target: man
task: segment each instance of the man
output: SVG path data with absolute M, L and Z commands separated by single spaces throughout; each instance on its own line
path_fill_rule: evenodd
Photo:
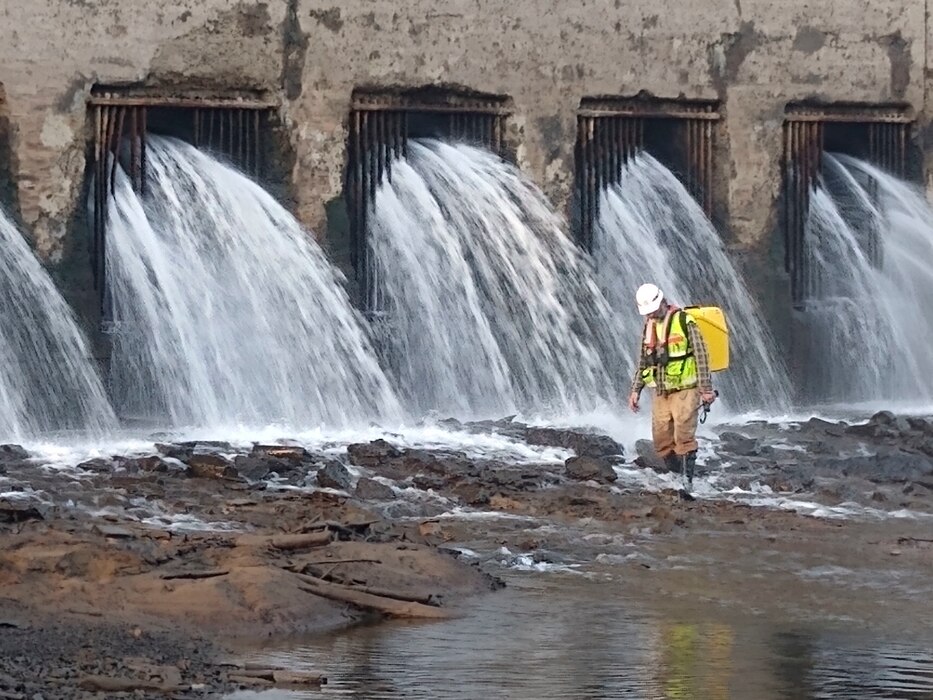
M 716 397 L 712 387 L 707 346 L 694 320 L 688 313 L 669 304 L 660 289 L 654 284 L 644 284 L 636 291 L 636 302 L 640 313 L 646 321 L 639 347 L 639 357 L 629 400 L 629 407 L 634 413 L 639 411 L 639 397 L 645 385 L 655 389 L 652 411 L 652 434 L 655 450 L 671 471 L 685 473 L 691 486 L 695 467 L 697 446 L 696 433 L 700 404 L 712 404 Z

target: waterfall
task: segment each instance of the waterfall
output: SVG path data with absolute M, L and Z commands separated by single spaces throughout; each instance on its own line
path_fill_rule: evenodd
M 700 207 L 673 173 L 649 154 L 643 152 L 629 160 L 622 170 L 619 182 L 603 190 L 600 197 L 599 216 L 594 234 L 593 253 L 605 293 L 623 321 L 632 357 L 636 355 L 643 322 L 635 310 L 634 292 L 641 283 L 653 282 L 661 288 L 669 300 L 678 305 L 707 304 L 723 307 L 730 332 L 730 368 L 712 378 L 726 404 L 734 409 L 784 411 L 790 404 L 789 379 L 777 347 L 741 277 L 730 259 L 719 235 Z
M 61 431 L 78 432 L 85 436 L 99 436 L 116 427 L 116 421 L 97 373 L 87 344 L 77 326 L 72 312 L 14 224 L 0 208 L 0 354 L 0 440 L 22 440 Z
M 107 222 L 107 270 L 114 323 L 111 381 L 115 406 L 121 415 L 145 418 L 159 424 L 211 426 L 278 424 L 294 427 L 350 425 L 385 417 L 399 417 L 400 407 L 341 284 L 342 279 L 307 232 L 268 193 L 241 173 L 180 141 L 159 137 L 147 138 L 145 195 L 135 193 L 126 174 L 118 170 Z
M 812 196 L 805 231 L 805 250 L 812 280 L 802 315 L 810 345 L 807 355 L 808 385 L 819 398 L 834 402 L 899 401 L 928 402 L 933 399 L 933 377 L 928 369 L 929 348 L 933 346 L 933 316 L 929 313 L 933 299 L 933 210 L 921 189 L 854 157 L 826 153 L 823 157 L 823 170 Z
M 381 351 L 408 403 L 419 412 L 434 410 L 461 415 L 501 415 L 517 411 L 559 415 L 596 408 L 608 403 L 618 407 L 627 395 L 627 359 L 618 354 L 619 336 L 615 317 L 595 283 L 591 266 L 566 234 L 564 223 L 541 194 L 517 169 L 486 150 L 428 139 L 409 142 L 408 157 L 391 163 L 391 178 L 378 187 L 370 217 L 369 245 L 374 264 L 377 311 L 385 317 Z

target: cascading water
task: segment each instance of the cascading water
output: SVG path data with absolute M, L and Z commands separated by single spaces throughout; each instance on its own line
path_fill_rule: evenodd
M 136 195 L 126 174 L 119 170 L 108 216 L 107 265 L 115 328 L 112 365 L 113 402 L 121 414 L 179 426 L 223 426 L 277 423 L 294 427 L 347 425 L 399 415 L 399 405 L 331 264 L 295 219 L 264 190 L 235 170 L 177 140 L 152 136 L 147 140 L 145 196 Z
M 0 439 L 24 439 L 61 431 L 75 431 L 86 437 L 99 436 L 116 427 L 116 420 L 94 366 L 91 354 L 70 309 L 20 233 L 4 212 L 0 210 L 0 351 Z
M 623 168 L 619 182 L 601 192 L 599 215 L 594 237 L 593 254 L 606 295 L 624 323 L 632 362 L 636 355 L 643 322 L 634 309 L 634 291 L 643 282 L 657 283 L 669 299 L 678 304 L 707 303 L 722 307 L 726 313 L 730 332 L 730 369 L 714 377 L 714 382 L 722 391 L 724 402 L 733 409 L 784 411 L 790 404 L 789 378 L 775 343 L 763 321 L 755 303 L 730 259 L 717 232 L 702 210 L 675 175 L 652 156 L 643 152 L 630 159 Z
M 812 194 L 805 232 L 805 247 L 812 282 L 803 316 L 810 342 L 807 360 L 809 386 L 822 400 L 840 402 L 904 401 L 925 402 L 933 401 L 933 376 L 928 370 L 929 350 L 933 341 L 933 316 L 929 313 L 933 299 L 933 211 L 921 188 L 901 180 L 865 162 L 849 156 L 828 153 L 823 155 L 823 172 Z
M 562 415 L 601 407 L 606 401 L 617 407 L 627 387 L 615 318 L 594 281 L 590 266 L 563 230 L 563 224 L 542 195 L 518 170 L 486 150 L 432 140 L 410 141 L 408 158 L 391 164 L 391 180 L 379 185 L 370 219 L 369 246 L 375 263 L 376 291 L 384 295 L 388 329 L 381 348 L 406 398 L 419 411 L 437 410 L 462 415 L 497 415 L 517 411 Z

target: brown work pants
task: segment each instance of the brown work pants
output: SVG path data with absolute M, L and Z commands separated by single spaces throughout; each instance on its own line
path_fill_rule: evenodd
M 658 455 L 663 458 L 673 454 L 681 456 L 697 450 L 696 432 L 699 412 L 699 388 L 691 388 L 664 394 L 654 393 L 652 401 L 652 429 L 654 446 Z

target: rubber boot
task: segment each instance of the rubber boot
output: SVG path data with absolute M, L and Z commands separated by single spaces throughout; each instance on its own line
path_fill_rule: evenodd
M 682 461 L 680 457 L 673 453 L 664 457 L 663 460 L 669 472 L 676 473 L 682 473 Z
M 696 450 L 687 454 L 682 457 L 682 473 L 686 476 L 688 488 L 692 490 L 696 464 L 696 456 L 697 458 Z

